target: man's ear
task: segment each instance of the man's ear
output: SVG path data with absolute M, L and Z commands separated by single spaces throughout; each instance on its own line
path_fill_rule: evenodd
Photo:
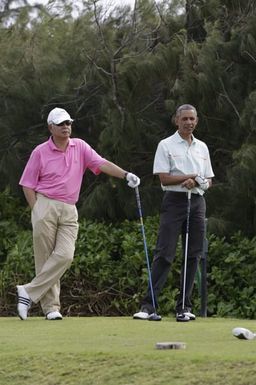
M 178 117 L 177 116 L 173 116 L 172 121 L 175 126 L 178 126 Z

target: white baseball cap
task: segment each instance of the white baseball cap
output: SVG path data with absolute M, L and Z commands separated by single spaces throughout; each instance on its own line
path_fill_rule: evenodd
M 60 108 L 57 107 L 50 111 L 50 112 L 47 119 L 47 123 L 50 124 L 58 124 L 67 120 L 73 122 L 73 119 L 72 119 L 67 111 L 61 108 Z

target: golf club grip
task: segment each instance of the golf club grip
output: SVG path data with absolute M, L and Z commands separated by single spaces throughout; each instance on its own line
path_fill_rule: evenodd
M 139 217 L 141 226 L 141 229 L 143 237 L 143 241 L 146 246 L 146 239 L 144 225 L 142 211 L 142 209 L 140 197 L 138 185 L 136 188 L 135 186 L 135 190 L 137 205 L 139 213 Z M 147 246 L 146 249 L 146 255 L 147 253 Z
M 140 198 L 139 189 L 138 187 L 139 186 L 135 187 L 135 192 L 137 204 L 138 209 L 140 218 L 142 218 L 142 211 Z
M 187 197 L 187 213 L 186 228 L 186 232 L 188 235 L 189 231 L 189 221 L 191 206 L 191 190 L 188 190 Z

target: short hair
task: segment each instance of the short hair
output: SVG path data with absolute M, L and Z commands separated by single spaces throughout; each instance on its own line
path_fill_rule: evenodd
M 197 116 L 197 111 L 195 107 L 189 104 L 185 104 L 180 106 L 179 106 L 176 111 L 175 117 L 178 117 L 176 116 L 180 115 L 181 111 L 188 110 L 193 110 L 196 114 Z

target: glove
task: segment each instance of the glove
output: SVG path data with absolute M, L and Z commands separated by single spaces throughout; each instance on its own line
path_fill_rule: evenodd
M 137 175 L 131 173 L 127 173 L 125 177 L 128 183 L 128 186 L 132 188 L 134 188 L 140 185 L 140 178 L 136 176 Z
M 198 174 L 195 178 L 195 180 L 199 186 L 203 191 L 206 191 L 209 187 L 209 183 L 208 179 L 203 177 L 199 175 Z

